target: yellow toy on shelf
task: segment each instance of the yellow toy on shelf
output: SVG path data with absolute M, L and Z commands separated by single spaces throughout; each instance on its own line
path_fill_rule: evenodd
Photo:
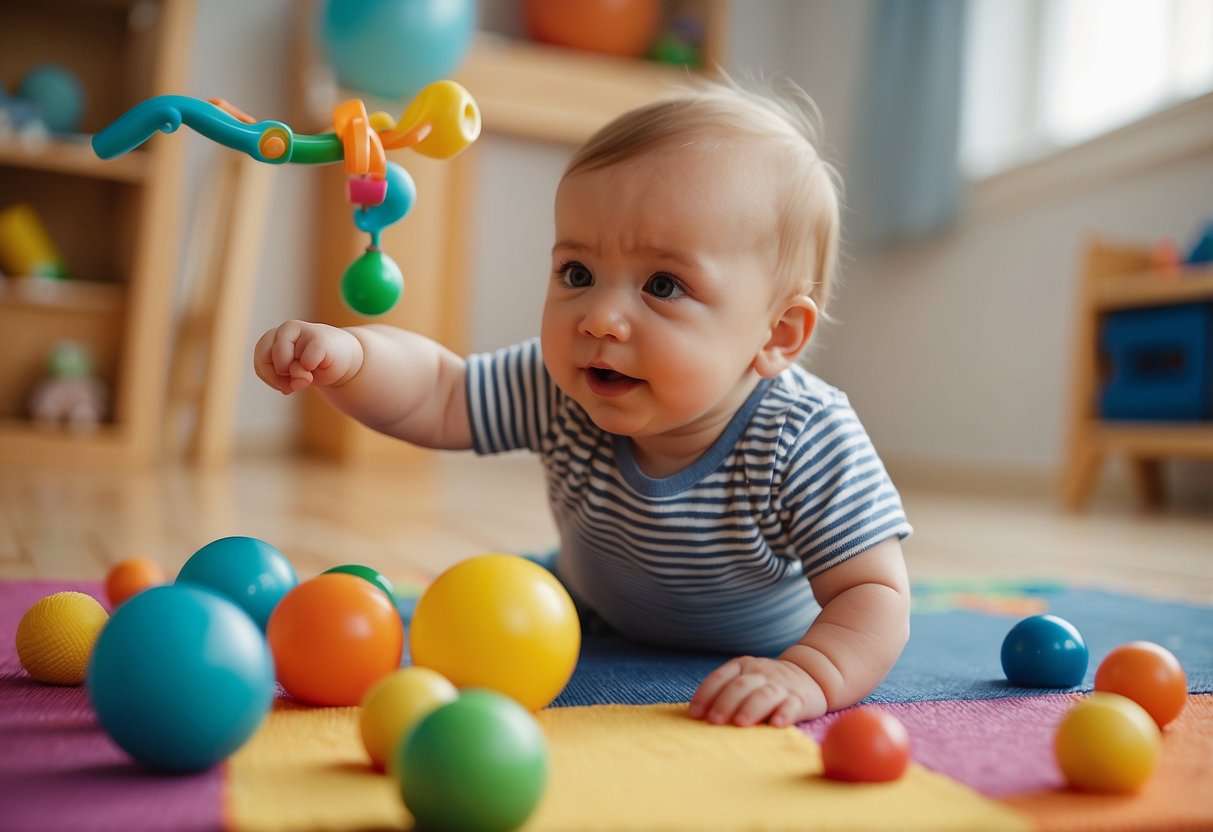
M 33 277 L 66 278 L 68 274 L 65 264 L 36 210 L 29 203 L 18 203 L 0 211 L 0 269 L 11 277 Z

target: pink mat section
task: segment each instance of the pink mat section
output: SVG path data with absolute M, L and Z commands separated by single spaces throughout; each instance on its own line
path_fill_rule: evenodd
M 1064 781 L 1053 756 L 1052 743 L 1056 728 L 1066 712 L 1079 697 L 1065 694 L 990 700 L 969 700 L 884 704 L 875 706 L 888 711 L 901 720 L 910 736 L 912 756 L 919 764 L 959 781 L 990 797 L 1002 797 L 1063 787 Z M 800 725 L 801 730 L 820 742 L 838 714 L 832 714 Z
M 68 830 L 128 832 L 151 827 L 197 832 L 222 829 L 222 766 L 196 775 L 149 776 L 100 731 L 84 688 L 44 685 L 29 678 L 17 659 L 14 638 L 19 621 L 29 607 L 50 593 L 68 590 L 86 592 L 104 602 L 98 584 L 77 582 L 0 583 L 0 828 L 14 832 Z

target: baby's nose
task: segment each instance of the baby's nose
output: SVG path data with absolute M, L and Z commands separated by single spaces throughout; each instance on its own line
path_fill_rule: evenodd
M 601 339 L 606 338 L 623 341 L 630 337 L 631 324 L 624 304 L 606 297 L 602 297 L 589 303 L 580 321 L 579 329 L 582 334 Z

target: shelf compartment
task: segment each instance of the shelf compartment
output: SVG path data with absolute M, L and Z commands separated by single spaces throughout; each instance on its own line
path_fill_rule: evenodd
M 118 361 L 123 340 L 125 316 L 120 300 L 107 287 L 75 286 L 54 300 L 13 299 L 7 291 L 0 301 L 0 330 L 5 333 L 6 361 L 0 365 L 0 418 L 22 419 L 26 414 L 28 398 L 38 381 L 44 377 L 48 358 L 56 342 L 63 339 L 71 339 L 84 345 L 92 355 L 95 375 L 105 383 L 112 397 L 117 389 Z M 90 307 L 85 302 L 88 295 L 99 290 L 103 300 L 101 307 Z
M 134 266 L 134 243 L 138 228 L 143 187 L 131 183 L 25 168 L 0 169 L 0 208 L 19 203 L 29 203 L 38 215 L 72 279 L 101 282 L 124 281 L 131 276 Z

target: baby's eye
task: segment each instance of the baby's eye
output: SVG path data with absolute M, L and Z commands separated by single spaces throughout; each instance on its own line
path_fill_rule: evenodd
M 582 288 L 590 286 L 593 282 L 593 274 L 583 265 L 576 262 L 570 262 L 561 266 L 557 271 L 563 282 L 567 286 L 571 288 Z
M 668 273 L 658 273 L 651 276 L 645 285 L 644 290 L 655 297 L 662 299 L 676 299 L 686 294 L 685 290 L 677 279 Z

